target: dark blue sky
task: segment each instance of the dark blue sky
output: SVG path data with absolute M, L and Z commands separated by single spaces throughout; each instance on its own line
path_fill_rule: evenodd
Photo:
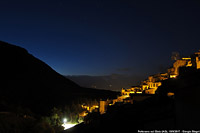
M 32 54 L 45 62 L 58 72 L 65 75 L 107 75 L 113 73 L 140 75 L 146 75 L 158 73 L 162 67 L 167 67 L 171 64 L 170 56 L 173 51 L 178 51 L 182 55 L 189 55 L 200 49 L 200 2 L 193 0 L 159 0 L 155 1 L 151 0 L 0 0 L 0 40 L 26 48 Z

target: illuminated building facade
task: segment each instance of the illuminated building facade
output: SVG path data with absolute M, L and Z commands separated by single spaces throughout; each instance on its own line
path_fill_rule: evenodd
M 99 110 L 100 114 L 104 114 L 106 112 L 108 105 L 113 101 L 108 99 L 106 100 L 100 100 L 100 105 Z
M 196 66 L 197 69 L 200 69 L 200 49 L 199 51 L 195 53 Z
M 122 92 L 122 95 L 130 96 L 130 94 L 134 94 L 144 92 L 146 94 L 155 94 L 156 91 L 158 87 L 162 85 L 162 81 L 167 79 L 170 78 L 176 78 L 179 74 L 179 68 L 182 67 L 195 67 L 196 69 L 200 69 L 200 51 L 198 51 L 190 57 L 186 57 L 179 59 L 178 59 L 173 63 L 173 67 L 169 69 L 167 73 L 161 73 L 149 76 L 147 80 L 142 81 L 141 85 L 139 86 L 132 87 L 128 89 L 122 89 L 121 94 Z
M 192 62 L 191 58 L 183 58 L 178 60 L 177 60 L 173 63 L 173 67 L 169 69 L 168 68 L 169 77 L 172 78 L 176 78 L 179 74 L 179 68 L 182 67 L 192 67 L 193 65 L 192 66 Z
M 182 67 L 195 67 L 196 69 L 200 69 L 200 51 L 199 51 L 195 53 L 190 57 L 185 57 L 175 61 L 173 64 L 173 67 L 169 69 L 168 68 L 169 78 L 176 78 L 179 74 L 179 68 Z
M 143 89 L 143 90 L 145 93 L 146 94 L 155 94 L 155 92 L 160 85 L 161 87 L 161 80 L 165 80 L 166 78 L 164 77 L 168 74 L 155 74 L 157 75 L 153 75 L 149 76 L 147 80 L 143 81 L 143 84 L 141 85 Z

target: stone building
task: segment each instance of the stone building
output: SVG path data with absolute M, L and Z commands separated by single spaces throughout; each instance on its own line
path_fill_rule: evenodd
M 199 69 L 200 69 L 200 50 L 194 54 L 195 56 L 196 68 Z
M 168 68 L 168 73 L 170 78 L 176 78 L 179 74 L 179 68 L 182 67 L 195 67 L 196 69 L 200 69 L 200 51 L 199 51 L 195 53 L 190 57 L 185 58 L 185 57 L 175 61 L 173 64 L 173 67 L 169 69 Z
M 148 77 L 148 79 L 143 81 L 141 85 L 142 90 L 146 93 L 144 94 L 155 94 L 155 92 L 160 85 L 161 87 L 162 82 L 161 84 L 161 81 L 168 79 L 168 73 L 161 73 L 153 75 L 152 75 Z

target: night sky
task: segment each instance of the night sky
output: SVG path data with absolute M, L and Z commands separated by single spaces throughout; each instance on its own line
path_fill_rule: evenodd
M 151 0 L 0 0 L 0 40 L 23 47 L 28 50 L 31 54 L 45 62 L 58 72 L 64 75 L 108 75 L 113 73 L 122 74 L 142 75 L 147 76 L 150 74 L 155 74 L 172 64 L 171 57 L 172 52 L 177 51 L 183 56 L 192 54 L 200 49 L 200 0 L 159 0 L 155 1 Z

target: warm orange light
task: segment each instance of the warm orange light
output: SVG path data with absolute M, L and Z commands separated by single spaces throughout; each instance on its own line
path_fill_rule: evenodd
M 176 78 L 176 75 L 170 75 L 170 78 Z
M 191 58 L 187 58 L 186 57 L 182 58 L 182 60 L 191 60 Z
M 174 96 L 174 93 L 173 92 L 169 92 L 168 94 L 167 92 L 167 96 L 170 96 L 168 97 L 173 96 Z

